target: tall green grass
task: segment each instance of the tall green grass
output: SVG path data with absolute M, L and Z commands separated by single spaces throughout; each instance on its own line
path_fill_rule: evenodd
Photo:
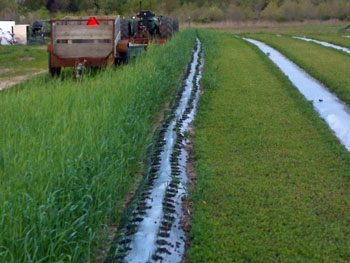
M 149 47 L 148 52 L 135 61 L 132 65 L 115 70 L 109 69 L 93 77 L 85 77 L 81 82 L 43 77 L 22 84 L 17 88 L 0 93 L 0 262 L 92 262 L 103 225 L 115 225 L 120 217 L 121 206 L 126 196 L 130 192 L 141 169 L 147 147 L 151 141 L 151 131 L 161 108 L 175 88 L 183 67 L 189 61 L 195 38 L 195 31 L 187 30 L 175 36 L 167 45 Z

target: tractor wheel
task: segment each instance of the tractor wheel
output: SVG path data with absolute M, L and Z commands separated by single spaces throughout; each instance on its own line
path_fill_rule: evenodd
M 49 53 L 49 73 L 50 73 L 52 77 L 59 76 L 61 72 L 61 68 L 59 67 L 54 67 L 52 66 L 51 57 L 51 53 Z
M 172 38 L 171 37 L 174 31 L 174 23 L 172 19 L 168 17 L 166 17 L 162 19 L 160 31 L 160 37 L 166 39 Z
M 179 32 L 179 21 L 175 19 L 174 21 L 173 19 L 173 32 Z
M 127 39 L 131 38 L 130 37 L 130 23 L 129 19 L 121 19 L 120 26 L 121 34 L 121 38 L 122 40 Z

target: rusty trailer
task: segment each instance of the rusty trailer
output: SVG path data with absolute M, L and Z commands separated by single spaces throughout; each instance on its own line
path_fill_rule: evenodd
M 47 50 L 49 53 L 49 70 L 52 76 L 59 75 L 62 67 L 74 67 L 77 74 L 81 74 L 84 67 L 104 67 L 113 63 L 117 63 L 118 59 L 124 55 L 123 52 L 127 51 L 129 42 L 121 41 L 120 20 L 120 16 L 110 18 L 97 18 L 93 17 L 87 18 L 51 20 L 51 42 L 48 46 Z

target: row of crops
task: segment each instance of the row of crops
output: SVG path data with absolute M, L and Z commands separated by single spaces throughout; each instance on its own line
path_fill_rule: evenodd
M 276 49 L 322 83 L 346 104 L 350 104 L 349 54 L 294 38 L 290 35 L 268 34 L 244 34 L 239 36 L 202 30 L 196 31 L 189 29 L 177 34 L 167 45 L 153 46 L 129 65 L 115 69 L 109 68 L 97 74 L 93 72 L 79 81 L 71 79 L 68 73 L 57 79 L 41 76 L 0 93 L 0 262 L 103 262 L 111 239 L 123 215 L 122 208 L 129 194 L 137 188 L 154 131 L 162 110 L 176 90 L 182 71 L 190 61 L 197 35 L 201 39 L 205 62 L 202 86 L 203 90 L 193 139 L 197 186 L 190 190 L 189 210 L 192 215 L 192 228 L 188 235 L 190 242 L 185 256 L 189 262 L 275 262 L 345 262 L 349 257 L 348 225 L 350 221 L 349 194 L 350 154 L 314 109 L 270 59 L 272 54 L 263 52 L 240 37 L 258 40 Z M 311 34 L 307 37 L 344 45 L 347 39 L 337 35 L 330 36 Z M 325 99 L 320 97 L 317 103 L 323 103 Z
M 349 257 L 348 223 L 350 218 L 349 194 L 350 155 L 345 146 L 349 143 L 339 140 L 326 122 L 339 121 L 336 114 L 323 121 L 315 110 L 317 106 L 329 103 L 329 97 L 316 93 L 314 87 L 304 83 L 299 83 L 305 90 L 314 95 L 314 101 L 309 101 L 310 97 L 301 94 L 295 85 L 300 79 L 294 80 L 300 74 L 307 75 L 301 70 L 294 70 L 295 75 L 285 76 L 285 66 L 290 66 L 277 55 L 278 61 L 284 62 L 277 68 L 275 60 L 277 53 L 255 41 L 249 42 L 231 34 L 212 33 L 209 37 L 203 34 L 206 59 L 203 87 L 204 92 L 196 122 L 195 147 L 197 186 L 193 196 L 193 218 L 190 236 L 191 244 L 188 253 L 189 262 L 347 262 Z M 277 49 L 319 80 L 328 80 L 327 87 L 347 103 L 350 58 L 348 54 L 293 38 L 287 35 L 271 34 L 245 34 L 244 37 L 259 40 Z M 345 123 L 343 135 L 350 136 Z M 344 108 L 349 119 L 348 106 L 340 103 Z

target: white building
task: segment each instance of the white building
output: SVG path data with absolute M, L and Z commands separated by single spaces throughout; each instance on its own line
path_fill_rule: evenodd
M 15 26 L 15 21 L 0 21 L 0 30 L 1 28 L 3 32 L 8 32 L 13 33 L 12 31 L 12 27 Z
M 15 41 L 16 39 L 16 44 L 21 45 L 27 45 L 28 37 L 28 35 L 29 25 L 16 25 L 14 26 L 13 27 L 13 32 Z
M 28 40 L 28 35 L 29 25 L 17 25 L 16 26 L 15 21 L 0 21 L 0 45 L 10 45 L 15 39 L 15 44 L 24 45 L 26 45 Z

